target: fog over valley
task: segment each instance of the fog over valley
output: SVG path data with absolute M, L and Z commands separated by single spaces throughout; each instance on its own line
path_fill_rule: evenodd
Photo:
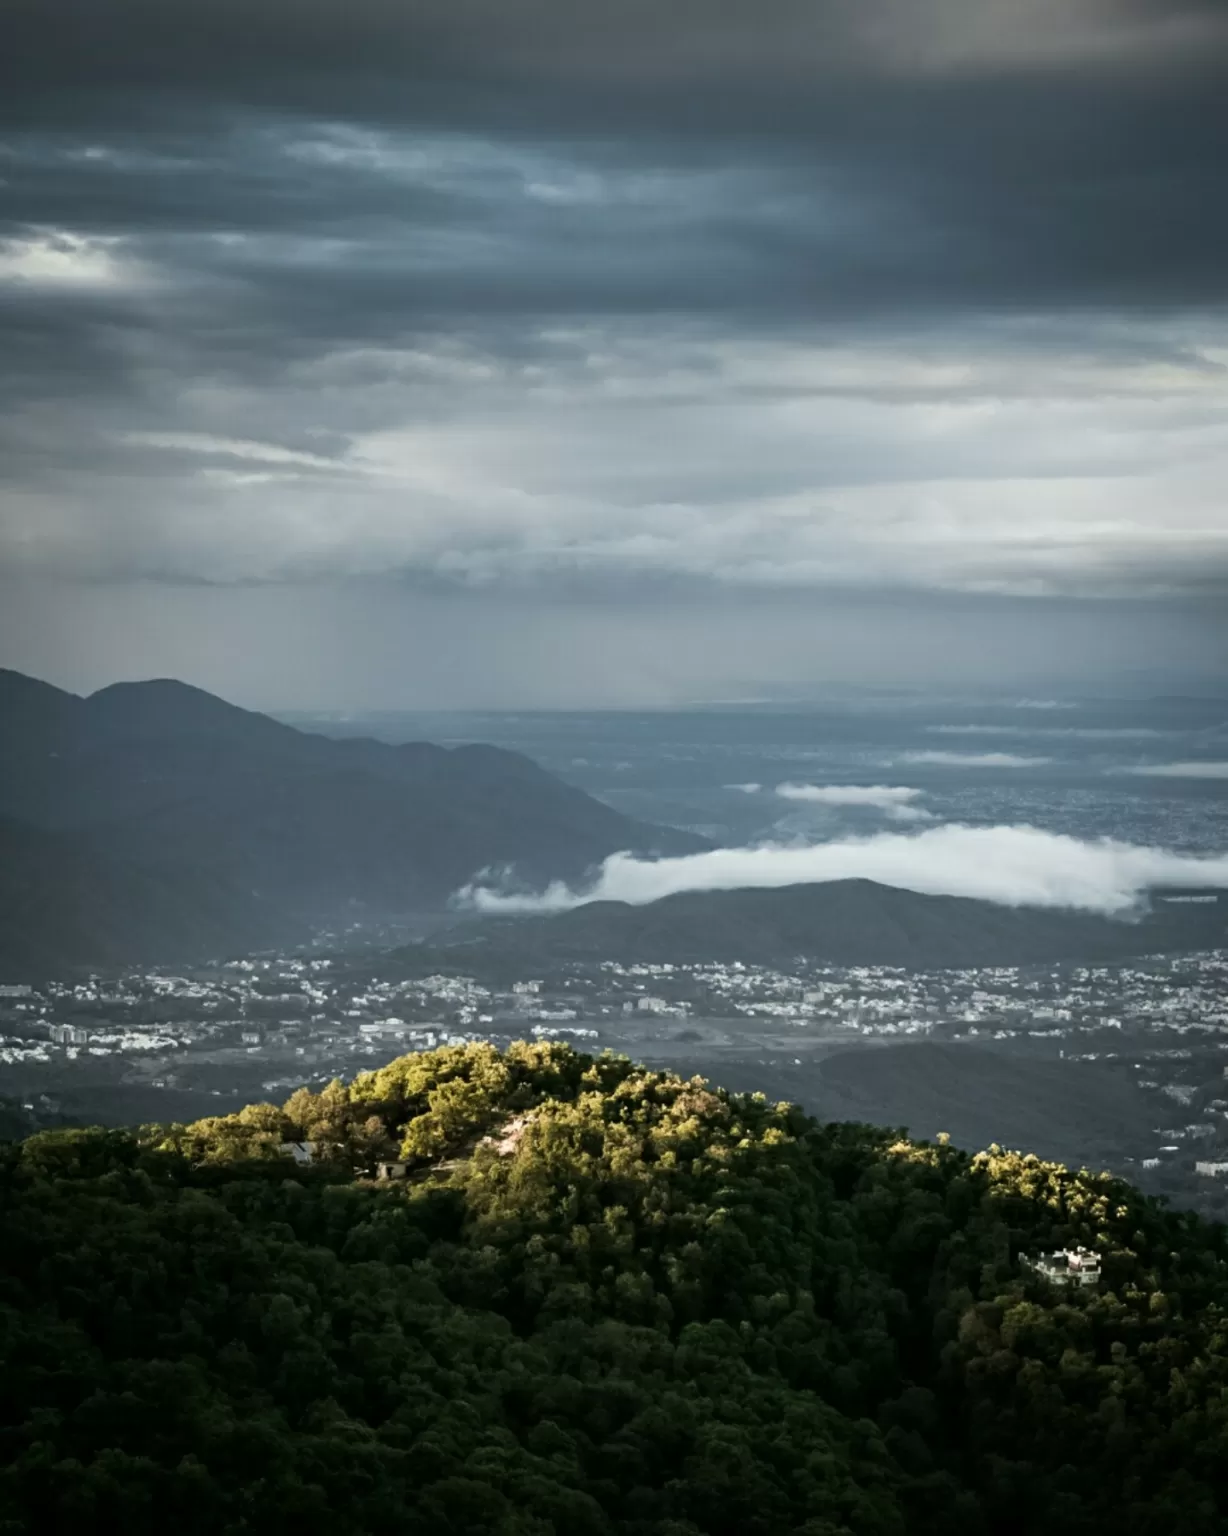
M 644 903 L 678 891 L 792 885 L 837 879 L 868 878 L 912 890 L 938 894 L 973 896 L 1010 905 L 1050 906 L 1114 913 L 1130 910 L 1149 887 L 1228 887 L 1228 856 L 1197 858 L 1106 840 L 1088 843 L 1027 827 L 976 828 L 954 824 L 909 835 L 886 833 L 819 844 L 787 845 L 767 844 L 646 862 L 621 853 L 607 859 L 595 884 L 578 892 L 556 884 L 540 895 L 503 895 L 481 884 L 466 887 L 459 898 L 483 910 L 555 910 L 596 899 Z

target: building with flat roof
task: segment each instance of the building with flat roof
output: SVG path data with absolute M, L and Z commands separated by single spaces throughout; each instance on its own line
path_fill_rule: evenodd
M 407 1161 L 395 1160 L 388 1160 L 375 1163 L 375 1174 L 377 1179 L 386 1181 L 407 1179 L 409 1168 Z
M 1101 1276 L 1101 1257 L 1096 1251 L 1081 1247 L 1074 1247 L 1036 1256 L 1020 1256 L 1024 1266 L 1051 1283 L 1074 1289 L 1094 1288 L 1099 1284 Z

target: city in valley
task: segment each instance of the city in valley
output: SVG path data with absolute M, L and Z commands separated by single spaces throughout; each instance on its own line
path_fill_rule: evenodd
M 81 1119 L 110 1123 L 189 1121 L 259 1099 L 281 1102 L 298 1086 L 351 1076 L 407 1052 L 481 1040 L 560 1039 L 586 1052 L 612 1051 L 800 1104 L 825 1118 L 874 1119 L 931 1139 L 942 1131 L 970 1147 L 994 1140 L 1074 1163 L 1107 1167 L 1179 1205 L 1228 1216 L 1228 949 L 1096 967 L 1074 965 L 911 972 L 886 968 L 799 965 L 787 972 L 738 964 L 569 964 L 522 976 L 415 975 L 413 949 L 355 956 L 310 952 L 249 958 L 178 972 L 155 970 L 0 988 L 0 1055 L 14 1130 Z

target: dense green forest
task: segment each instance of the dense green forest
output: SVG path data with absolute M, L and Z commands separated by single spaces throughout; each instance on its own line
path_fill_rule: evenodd
M 975 1156 L 860 1126 L 817 1124 L 798 1110 L 553 1045 L 454 1048 L 404 1058 L 354 1081 L 185 1127 L 46 1131 L 0 1148 L 0 1535 L 96 1532 L 356 1536 L 360 1533 L 681 1536 L 975 1536 L 1030 1532 L 1183 1536 L 1223 1531 L 1228 1508 L 1228 1248 L 1225 1229 L 1167 1210 L 1116 1180 L 993 1149 Z M 1020 1256 L 1076 1242 L 1098 1248 L 1105 1264 L 1100 1290 L 1069 1295 L 1020 1268 Z M 304 1167 L 278 1149 L 292 1139 L 316 1144 Z M 389 1161 L 404 1178 L 372 1178 Z

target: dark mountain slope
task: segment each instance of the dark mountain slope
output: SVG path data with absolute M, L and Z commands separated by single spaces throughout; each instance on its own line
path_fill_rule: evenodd
M 65 964 L 102 967 L 188 959 L 206 954 L 299 941 L 308 936 L 304 926 L 263 902 L 197 870 L 188 880 L 83 850 L 76 839 L 0 818 L 0 978 L 25 981 L 57 973 Z
M 473 952 L 557 960 L 602 958 L 627 962 L 690 962 L 735 960 L 772 965 L 800 957 L 837 964 L 929 968 L 1107 960 L 1145 953 L 1197 949 L 1224 943 L 1228 930 L 1228 892 L 1213 903 L 1177 907 L 1158 902 L 1154 911 L 1131 922 L 1071 911 L 1008 907 L 969 898 L 924 895 L 866 880 L 847 880 L 779 888 L 679 893 L 643 906 L 597 901 L 554 916 L 491 921 L 452 935 Z
M 306 921 L 331 923 L 441 908 L 452 891 L 487 866 L 513 866 L 528 879 L 575 878 L 615 850 L 683 853 L 706 845 L 687 833 L 635 823 L 514 753 L 480 745 L 447 750 L 424 742 L 398 746 L 362 739 L 339 741 L 302 732 L 174 681 L 114 685 L 84 700 L 11 672 L 0 675 L 0 815 L 73 838 L 81 860 L 74 901 L 84 900 L 90 871 L 116 863 L 209 897 L 229 891 L 240 914 L 253 904 L 284 913 L 291 927 Z M 51 870 L 42 879 L 48 911 L 55 908 Z M 67 880 L 66 847 L 50 866 Z M 256 924 L 248 943 L 263 943 L 266 925 Z M 74 943 L 61 950 L 66 961 L 79 956 Z M 0 926 L 11 926 L 14 915 L 5 911 Z
M 83 699 L 79 718 L 93 735 L 132 739 L 160 739 L 172 736 L 210 735 L 215 738 L 254 743 L 281 743 L 293 751 L 293 737 L 300 734 L 265 715 L 236 706 L 194 686 L 172 679 L 154 679 L 112 684 Z
M 75 695 L 10 669 L 0 668 L 0 717 L 11 730 L 36 732 L 43 736 L 67 727 L 70 721 L 77 719 L 83 702 Z

